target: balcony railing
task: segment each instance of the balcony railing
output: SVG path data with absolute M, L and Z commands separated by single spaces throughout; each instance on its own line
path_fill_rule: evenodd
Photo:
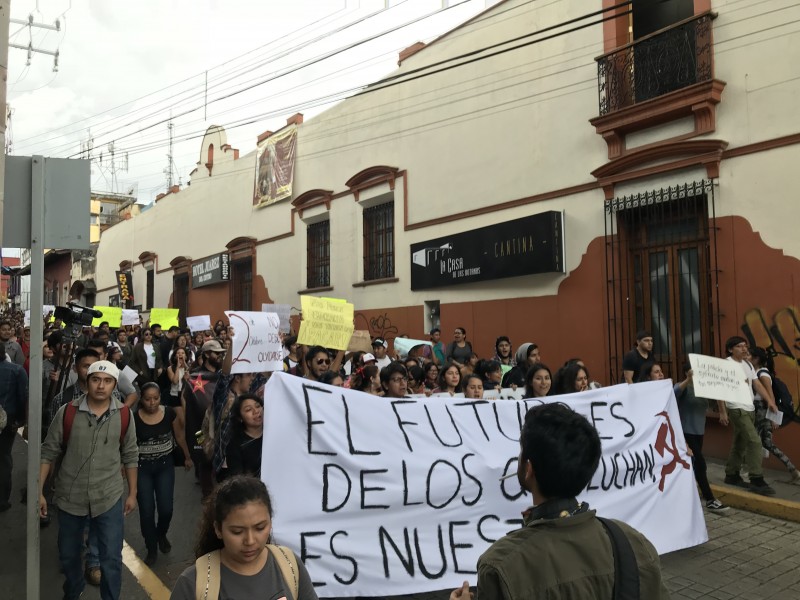
M 714 13 L 707 12 L 677 23 L 667 28 L 651 34 L 597 58 L 598 70 L 599 112 L 601 116 L 698 83 L 710 81 L 713 77 L 712 26 Z

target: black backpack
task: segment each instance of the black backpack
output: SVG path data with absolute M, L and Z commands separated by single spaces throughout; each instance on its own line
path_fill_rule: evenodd
M 793 398 L 786 384 L 776 376 L 772 375 L 772 389 L 778 409 L 783 413 L 783 419 L 781 425 L 783 427 L 795 420 L 800 421 L 794 407 Z

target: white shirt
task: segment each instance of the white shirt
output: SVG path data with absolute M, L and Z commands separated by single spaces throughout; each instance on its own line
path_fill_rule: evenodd
M 152 343 L 144 343 L 144 350 L 146 355 L 148 368 L 154 369 L 156 365 L 156 359 L 154 347 Z
M 743 361 L 739 362 L 734 360 L 730 355 L 726 360 L 737 362 L 742 368 L 750 395 L 751 402 L 749 406 L 735 405 L 728 403 L 726 403 L 728 409 L 739 409 L 744 410 L 747 412 L 754 412 L 755 408 L 753 402 L 754 398 L 753 381 L 757 380 L 758 378 L 752 365 L 747 361 Z

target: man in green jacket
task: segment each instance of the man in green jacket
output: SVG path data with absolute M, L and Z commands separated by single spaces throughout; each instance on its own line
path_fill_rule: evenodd
M 533 407 L 527 412 L 521 434 L 518 478 L 522 487 L 532 494 L 535 504 L 523 514 L 525 525 L 494 543 L 479 559 L 477 584 L 480 600 L 523 600 L 570 598 L 585 598 L 595 600 L 611 600 L 614 596 L 615 579 L 620 582 L 620 574 L 615 572 L 614 553 L 610 536 L 589 505 L 577 501 L 576 497 L 589 483 L 599 463 L 601 446 L 597 432 L 585 418 L 560 402 Z M 631 547 L 638 570 L 639 597 L 650 600 L 667 599 L 669 595 L 662 581 L 658 554 L 653 546 L 641 533 L 619 521 L 613 521 L 621 530 Z M 463 587 L 452 592 L 450 600 L 466 600 L 473 597 L 466 581 Z

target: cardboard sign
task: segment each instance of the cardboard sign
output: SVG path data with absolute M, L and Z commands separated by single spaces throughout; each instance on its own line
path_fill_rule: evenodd
M 310 346 L 318 345 L 327 348 L 342 350 L 347 349 L 354 330 L 354 308 L 352 304 L 340 299 L 321 298 L 310 296 L 301 296 L 301 303 L 303 319 L 298 336 L 298 343 Z
M 175 308 L 152 308 L 150 312 L 149 319 L 150 325 L 157 324 L 161 326 L 162 330 L 166 332 L 171 326 L 179 326 L 179 309 Z
M 697 396 L 717 400 L 722 400 L 738 408 L 753 410 L 753 397 L 751 385 L 747 380 L 744 369 L 740 364 L 735 361 L 697 354 L 688 354 L 693 373 L 693 383 L 694 391 Z
M 102 322 L 108 322 L 110 328 L 119 328 L 122 324 L 122 310 L 120 307 L 98 306 L 94 306 L 93 308 L 103 313 L 101 317 L 94 318 L 92 322 L 92 327 L 99 327 Z
M 262 304 L 262 312 L 276 313 L 279 317 L 280 321 L 280 332 L 289 334 L 291 330 L 290 318 L 291 310 L 291 305 L 287 304 Z
M 187 326 L 190 329 L 191 333 L 208 331 L 212 329 L 211 324 L 210 315 L 202 315 L 198 316 L 191 316 L 186 318 Z
M 381 398 L 351 390 L 328 386 L 277 372 L 266 383 L 262 473 L 281 525 L 275 530 L 276 540 L 303 556 L 311 579 L 324 596 L 375 596 L 418 593 L 460 586 L 465 578 L 474 583 L 477 560 L 490 544 L 521 525 L 520 512 L 531 505 L 531 495 L 524 495 L 516 478 L 499 479 L 518 470 L 520 420 L 528 409 L 543 402 L 563 401 L 595 425 L 602 441 L 602 459 L 587 488 L 578 497 L 604 516 L 623 520 L 643 533 L 661 554 L 703 543 L 709 538 L 670 380 L 617 386 L 546 399 L 492 401 L 451 398 Z
M 138 311 L 134 309 L 122 309 L 122 315 L 121 319 L 122 323 L 122 326 L 134 326 L 140 324 L 140 316 Z
M 347 348 L 347 352 L 361 352 L 370 353 L 372 352 L 371 337 L 368 330 L 354 330 Z
M 231 350 L 232 357 L 231 374 L 244 373 L 258 373 L 268 371 L 283 371 L 283 358 L 282 345 L 279 333 L 279 318 L 277 314 L 272 313 L 245 311 L 224 311 L 234 331 Z

